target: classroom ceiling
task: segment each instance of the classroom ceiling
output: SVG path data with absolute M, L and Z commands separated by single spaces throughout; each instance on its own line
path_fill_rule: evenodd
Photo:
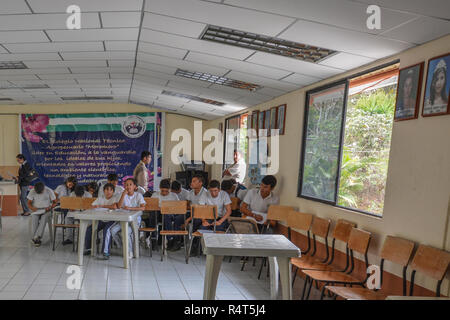
M 212 119 L 241 110 L 318 81 L 443 36 L 450 33 L 450 0 L 210 0 L 0 0 L 0 104 L 50 104 L 82 102 L 109 103 L 135 103 L 205 119 Z M 314 63 L 243 47 L 234 46 L 201 39 L 208 26 L 216 26 L 300 43 L 332 50 L 334 53 Z M 370 3 L 381 6 L 381 29 L 370 30 L 365 26 L 368 15 L 365 10 Z M 67 7 L 75 4 L 81 8 L 81 30 L 66 29 Z M 222 78 L 259 86 L 253 91 L 222 85 L 210 80 Z M 2 62 L 16 62 L 22 61 L 26 69 L 2 69 Z M 189 74 L 201 73 L 202 80 L 185 77 Z

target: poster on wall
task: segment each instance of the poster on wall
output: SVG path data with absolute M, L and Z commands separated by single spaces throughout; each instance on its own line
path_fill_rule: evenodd
M 435 116 L 449 113 L 449 109 L 450 81 L 449 82 L 450 74 L 450 53 L 433 58 L 428 61 L 428 74 L 427 74 L 423 107 L 422 112 L 422 116 Z
M 119 174 L 120 184 L 128 177 L 132 177 L 135 166 L 139 163 L 141 151 L 148 150 L 152 155 L 152 162 L 148 165 L 149 175 L 149 190 L 153 190 L 154 185 L 158 186 L 161 178 L 162 170 L 163 114 L 159 112 L 148 113 L 113 113 L 91 114 L 21 114 L 21 146 L 22 152 L 39 175 L 39 179 L 47 186 L 53 189 L 60 184 L 69 176 L 76 176 L 79 183 L 83 185 L 106 178 L 108 174 L 113 173 Z
M 401 69 L 399 72 L 399 78 L 397 91 L 395 115 L 395 121 L 414 119 L 418 118 L 420 91 L 422 87 L 422 79 L 424 62 Z

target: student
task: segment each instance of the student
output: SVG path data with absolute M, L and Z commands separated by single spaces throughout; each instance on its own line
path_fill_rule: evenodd
M 172 182 L 171 187 L 171 192 L 176 193 L 180 201 L 181 200 L 187 200 L 187 199 L 189 192 L 189 191 L 183 188 L 182 187 L 180 182 L 176 180 Z
M 61 197 L 68 197 L 74 190 L 77 184 L 77 180 L 75 176 L 70 176 L 65 180 L 63 184 L 57 186 L 54 192 L 58 202 Z
M 248 189 L 242 184 L 238 182 L 233 178 L 229 180 L 232 182 L 233 186 L 232 190 L 233 196 L 233 197 L 237 197 L 241 202 L 245 197 L 245 196 L 248 191 Z
M 97 198 L 91 205 L 91 208 L 94 209 L 98 208 L 117 209 L 117 204 L 119 200 L 115 193 L 115 187 L 112 183 L 108 183 L 103 186 L 103 190 L 102 195 Z M 91 251 L 92 227 L 93 226 L 89 226 L 86 231 L 85 244 L 85 249 L 84 254 L 89 255 Z M 104 221 L 98 221 L 97 230 L 99 231 L 103 229 L 104 231 L 103 241 L 102 248 L 102 252 L 104 251 L 105 241 L 104 241 L 106 237 L 105 232 L 106 234 L 105 226 L 109 223 Z
M 129 178 L 124 182 L 125 190 L 122 194 L 120 199 L 117 205 L 119 209 L 134 211 L 141 211 L 145 210 L 146 203 L 141 193 L 136 192 L 137 188 L 136 182 L 133 178 Z M 103 251 L 103 259 L 105 260 L 109 259 L 110 254 L 109 249 L 109 245 L 111 238 L 118 234 L 119 231 L 121 231 L 121 224 L 114 222 L 113 223 L 109 222 L 105 227 L 105 241 Z M 131 258 L 133 249 L 132 241 L 132 229 L 129 225 L 129 232 L 130 236 L 129 239 L 130 256 Z M 138 226 L 142 221 L 140 215 L 137 219 Z
M 94 198 L 98 196 L 98 186 L 96 182 L 90 182 L 87 186 L 86 188 L 89 193 L 90 193 L 93 198 L 94 196 Z
M 263 216 L 254 212 L 267 213 L 268 211 L 268 207 L 273 204 L 279 204 L 279 197 L 272 192 L 275 187 L 277 182 L 276 178 L 272 175 L 268 175 L 263 178 L 259 189 L 252 189 L 248 191 L 244 199 L 241 204 L 240 210 L 243 215 L 254 218 L 258 222 L 263 221 Z M 271 223 L 272 228 L 275 224 Z
M 18 154 L 16 157 L 17 162 L 20 164 L 17 177 L 13 177 L 15 181 L 19 184 L 20 190 L 20 203 L 24 212 L 20 215 L 26 216 L 30 216 L 30 210 L 27 205 L 27 197 L 28 191 L 32 181 L 37 177 L 34 175 L 35 171 L 31 166 L 29 162 L 28 162 L 23 154 Z
M 49 188 L 45 186 L 43 182 L 37 182 L 34 187 L 29 193 L 27 197 L 28 201 L 28 206 L 32 212 L 36 212 L 36 211 L 44 208 L 45 212 L 40 214 L 32 214 L 32 237 L 31 241 L 37 247 L 41 245 L 41 240 L 43 236 L 45 229 L 46 224 L 52 209 L 56 206 L 56 197 L 53 191 Z
M 243 196 L 242 192 L 241 194 L 238 193 L 240 197 L 236 197 L 236 185 L 233 185 L 232 179 L 228 179 L 230 180 L 223 180 L 221 184 L 221 190 L 225 192 L 231 197 L 229 198 L 234 197 L 238 199 L 238 206 L 244 198 L 247 190 L 246 189 Z M 232 210 L 231 216 L 236 217 L 241 217 L 241 214 L 238 208 L 234 210 Z M 243 191 L 245 190 L 240 190 Z
M 118 185 L 119 179 L 117 174 L 113 173 L 107 176 L 107 182 L 104 184 L 108 183 L 113 184 L 115 188 L 115 191 L 114 196 L 118 196 L 120 198 L 124 190 L 124 188 L 123 187 Z M 103 189 L 104 185 L 100 185 L 98 192 L 98 197 L 102 196 L 103 194 Z
M 159 199 L 159 205 L 161 208 L 161 201 L 178 201 L 179 199 L 176 193 L 170 192 L 171 186 L 170 179 L 164 179 L 160 181 L 159 189 L 161 190 L 158 192 L 154 192 L 151 197 Z M 175 220 L 176 215 L 164 215 L 164 230 L 174 230 L 173 224 Z M 174 241 L 174 236 L 167 236 L 168 242 L 167 250 L 169 250 L 172 248 Z
M 84 186 L 80 185 L 76 185 L 73 192 L 71 192 L 69 196 L 71 197 L 88 198 L 92 198 L 92 194 L 87 191 L 86 190 Z M 73 234 L 69 232 L 67 238 L 61 243 L 64 245 L 72 244 L 73 242 Z M 73 217 L 66 217 L 65 219 L 65 223 L 70 224 L 74 224 L 75 220 Z
M 138 186 L 141 186 L 146 192 L 148 189 L 149 179 L 148 170 L 146 166 L 151 162 L 152 158 L 151 153 L 148 151 L 142 151 L 141 155 L 141 159 L 140 161 L 135 168 L 133 172 L 133 176 Z
M 231 214 L 231 201 L 229 195 L 224 191 L 220 190 L 220 182 L 216 180 L 211 180 L 208 187 L 208 191 L 206 197 L 206 202 L 204 204 L 217 206 L 217 215 L 215 224 L 216 228 L 216 231 L 226 231 L 229 225 L 228 220 Z M 201 223 L 200 229 L 214 230 L 214 220 L 206 220 L 204 219 Z

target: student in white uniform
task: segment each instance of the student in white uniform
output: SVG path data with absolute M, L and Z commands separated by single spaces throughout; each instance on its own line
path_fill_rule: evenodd
M 99 197 L 103 196 L 103 188 L 106 183 L 109 183 L 114 185 L 115 189 L 114 196 L 117 196 L 119 199 L 122 194 L 124 190 L 124 188 L 123 187 L 118 185 L 119 179 L 117 174 L 113 173 L 107 176 L 107 182 L 104 184 L 99 185 L 98 196 Z
M 58 202 L 61 197 L 68 197 L 74 190 L 77 184 L 77 180 L 75 176 L 70 176 L 65 180 L 63 184 L 57 186 L 57 187 L 54 191 L 55 196 L 56 196 Z
M 179 199 L 180 200 L 187 200 L 188 194 L 189 196 L 189 191 L 183 188 L 182 187 L 180 182 L 176 180 L 172 182 L 171 187 L 171 192 L 176 193 Z
M 258 222 L 263 220 L 263 217 L 256 212 L 267 213 L 269 205 L 275 205 L 279 204 L 279 197 L 272 192 L 275 187 L 277 182 L 276 178 L 272 175 L 268 175 L 263 178 L 259 189 L 252 189 L 248 191 L 244 199 L 241 204 L 240 210 L 243 215 L 246 216 L 252 217 Z M 271 223 L 271 226 L 274 227 L 274 223 Z
M 141 211 L 145 210 L 146 203 L 142 194 L 137 192 L 137 186 L 136 182 L 133 178 L 129 178 L 124 182 L 125 190 L 122 194 L 120 199 L 118 203 L 118 208 L 121 209 L 133 211 Z M 109 243 L 112 237 L 120 231 L 121 231 L 121 225 L 118 223 L 108 223 L 106 227 L 105 226 L 106 232 L 105 241 L 103 253 L 103 259 L 108 260 L 110 255 L 109 248 Z M 133 243 L 132 238 L 133 234 L 131 226 L 128 226 L 129 230 L 129 239 L 130 257 L 132 254 Z M 138 217 L 137 222 L 139 226 L 141 222 L 141 217 Z
M 211 180 L 208 187 L 208 191 L 206 196 L 206 200 L 204 204 L 217 206 L 217 216 L 215 224 L 213 220 L 205 220 L 201 221 L 201 225 L 199 229 L 203 229 L 214 230 L 214 223 L 216 227 L 216 231 L 226 231 L 229 225 L 228 220 L 231 214 L 231 201 L 229 195 L 224 191 L 220 190 L 220 182 L 216 180 Z
M 234 163 L 225 170 L 223 171 L 222 175 L 223 179 L 229 179 L 233 178 L 239 183 L 243 183 L 244 179 L 246 175 L 246 164 L 244 158 L 243 160 L 242 152 L 239 150 L 234 150 L 233 158 L 234 162 Z
M 170 192 L 171 184 L 169 179 L 164 179 L 160 181 L 159 189 L 161 190 L 158 192 L 154 192 L 151 197 L 159 199 L 159 205 L 161 208 L 161 201 L 178 201 L 179 199 L 177 193 Z M 176 215 L 163 215 L 164 226 L 164 230 L 174 230 L 174 224 Z M 167 236 L 168 244 L 167 249 L 171 251 L 174 241 L 174 236 Z
M 112 183 L 107 183 L 101 188 L 103 189 L 102 196 L 99 196 L 91 205 L 91 209 L 104 208 L 113 210 L 117 208 L 117 204 L 120 198 L 115 193 L 115 187 Z M 85 248 L 84 255 L 90 255 L 91 249 L 92 230 L 92 226 L 89 226 L 86 231 L 85 244 Z M 103 238 L 102 251 L 103 253 L 105 243 L 106 233 L 105 227 L 107 226 L 108 222 L 106 221 L 98 221 L 97 229 L 98 231 L 103 230 Z
M 87 191 L 86 191 L 84 186 L 80 185 L 76 185 L 74 189 L 75 190 L 68 195 L 71 197 L 88 198 L 92 198 L 92 195 Z M 64 245 L 72 244 L 73 242 L 73 233 L 69 232 L 67 238 L 61 243 Z M 65 223 L 68 224 L 74 224 L 76 220 L 72 217 L 66 217 L 65 219 Z
M 41 245 L 41 240 L 43 236 L 45 229 L 46 224 L 52 209 L 56 206 L 56 197 L 53 191 L 49 188 L 45 186 L 43 182 L 37 182 L 34 187 L 29 193 L 27 197 L 28 201 L 28 206 L 33 213 L 43 208 L 44 212 L 40 214 L 33 214 L 31 218 L 32 220 L 32 237 L 31 241 L 37 247 Z

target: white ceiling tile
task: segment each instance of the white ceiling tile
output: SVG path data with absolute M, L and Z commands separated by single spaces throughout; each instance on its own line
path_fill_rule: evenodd
M 33 80 L 38 79 L 35 75 L 31 74 L 22 74 L 16 75 L 18 74 L 12 75 L 12 74 L 10 75 L 0 75 L 0 80 Z
M 101 73 L 103 74 L 59 74 L 39 75 L 40 78 L 46 80 L 55 80 L 76 79 L 108 79 L 109 75 L 105 73 Z
M 450 33 L 450 20 L 446 21 L 441 19 L 437 19 L 428 17 L 420 17 L 415 20 L 402 25 L 398 27 L 388 31 L 381 34 L 382 37 L 405 41 L 418 44 L 421 44 L 446 35 Z
M 93 42 L 56 42 L 34 43 L 6 44 L 4 45 L 10 52 L 15 53 L 29 53 L 50 52 L 73 51 L 104 51 L 104 48 L 102 42 L 96 41 L 97 42 L 91 41 Z
M 292 23 L 294 19 L 277 15 L 260 12 L 212 3 L 198 1 L 196 0 L 147 0 L 145 3 L 145 11 L 161 14 L 174 17 L 183 18 L 189 20 L 231 28 L 249 32 L 258 33 L 270 36 L 275 36 Z
M 152 71 L 156 71 L 159 72 L 173 75 L 176 71 L 177 69 L 178 68 L 169 66 L 152 63 L 147 62 L 138 60 L 136 65 L 136 69 L 138 73 L 145 74 L 148 70 Z
M 346 53 L 340 52 L 323 60 L 318 63 L 321 65 L 328 66 L 330 67 L 348 70 L 367 64 L 374 61 L 376 59 Z
M 24 1 L 12 0 L 0 0 L 1 15 L 2 14 L 6 15 L 9 14 L 22 14 L 31 13 L 31 12 L 27 5 Z
M 241 60 L 243 60 L 253 53 L 255 52 L 248 49 L 231 46 L 213 42 L 196 39 L 154 31 L 147 29 L 142 29 L 140 40 L 142 41 L 154 43 L 186 50 L 190 50 L 220 56 Z
M 88 68 L 82 67 L 75 67 L 71 68 L 72 73 L 76 74 L 79 73 L 103 73 L 101 72 L 107 73 L 111 72 L 118 73 L 132 73 L 133 71 L 133 67 L 92 67 Z
M 163 78 L 158 78 L 149 76 L 141 75 L 137 72 L 136 71 L 134 79 L 136 83 L 136 80 L 143 85 L 146 84 L 154 84 L 164 86 L 167 82 L 167 80 Z
M 185 55 L 189 51 L 185 50 L 171 47 L 163 46 L 157 44 L 149 43 L 144 41 L 140 41 L 138 51 L 140 52 L 159 55 L 169 57 L 182 59 Z
M 8 53 L 8 52 L 4 47 L 0 45 L 0 54 L 3 53 Z
M 116 73 L 110 72 L 109 74 L 111 79 L 131 79 L 133 75 L 133 73 Z
M 35 13 L 46 13 L 55 12 L 66 13 L 66 9 L 71 5 L 77 4 L 81 9 L 82 13 L 86 12 L 111 11 L 140 11 L 142 8 L 142 0 L 129 0 L 125 1 L 121 0 L 79 0 L 75 1 L 71 0 L 60 0 L 56 1 L 52 0 L 28 0 L 28 2 Z
M 287 91 L 276 89 L 268 87 L 264 87 L 262 88 L 257 90 L 258 93 L 261 94 L 267 95 L 273 97 L 277 97 L 282 95 L 286 93 Z M 298 88 L 297 86 L 296 88 Z
M 238 80 L 257 84 L 261 85 L 265 87 L 266 86 L 286 92 L 294 90 L 298 88 L 296 85 L 288 84 L 275 80 L 267 78 L 252 75 L 245 73 L 244 73 L 237 71 L 231 71 L 231 72 L 227 74 L 227 77 Z
M 139 27 L 141 19 L 141 14 L 140 10 L 135 12 L 101 12 L 102 23 L 104 28 L 119 27 Z
M 98 60 L 96 59 L 105 60 L 116 60 L 114 59 L 120 60 L 135 59 L 135 52 L 131 51 L 104 51 L 102 52 L 62 52 L 61 55 L 65 60 Z
M 60 74 L 69 73 L 69 70 L 66 68 L 37 68 L 33 69 L 25 69 L 5 70 L 0 70 L 0 75 L 5 75 L 3 76 L 10 75 L 16 75 L 37 74 Z
M 24 64 L 30 68 L 37 68 L 60 67 L 106 67 L 106 60 L 95 60 L 91 61 L 79 60 L 50 61 L 52 60 L 46 61 L 26 61 L 25 59 Z
M 296 72 L 307 75 L 323 79 L 343 72 L 345 70 L 328 67 L 309 62 L 298 60 L 292 58 L 281 56 L 271 54 L 262 52 L 258 52 L 248 59 L 247 61 L 258 64 L 275 67 L 292 72 Z
M 60 56 L 56 53 L 19 53 L 15 54 L 0 54 L 0 61 L 16 61 L 35 60 L 61 60 Z
M 105 41 L 105 46 L 107 51 L 136 51 L 137 41 Z
M 386 39 L 370 34 L 347 30 L 342 29 L 317 23 L 299 20 L 279 36 L 280 38 L 334 50 L 364 56 L 375 58 L 382 58 L 402 51 L 412 46 L 412 44 L 399 41 Z
M 144 15 L 144 18 L 142 27 L 144 28 L 176 34 L 189 37 L 195 38 L 199 37 L 205 28 L 206 24 L 192 21 L 154 14 L 146 12 Z
M 49 42 L 49 40 L 46 36 L 43 31 L 0 31 L 0 43 L 4 44 L 11 43 L 18 43 L 39 42 Z
M 236 6 L 254 9 L 307 20 L 363 32 L 377 34 L 405 22 L 416 17 L 416 15 L 391 10 L 382 8 L 381 11 L 382 22 L 380 30 L 375 29 L 371 30 L 367 28 L 366 21 L 369 16 L 366 12 L 368 6 L 354 1 L 340 0 L 282 0 L 278 1 L 266 0 L 226 0 L 225 3 Z
M 69 30 L 50 30 L 46 32 L 53 41 L 92 41 L 115 40 L 137 40 L 139 29 L 137 28 L 110 28 L 106 29 L 91 29 Z M 1 38 L 1 32 L 0 35 Z
M 0 22 L 0 31 L 13 30 L 26 30 L 43 29 L 47 30 L 54 29 L 66 29 L 66 21 L 69 15 L 67 14 L 28 14 L 24 15 L 2 15 Z M 100 21 L 97 13 L 82 13 L 82 28 L 100 28 Z
M 218 65 L 229 69 L 261 76 L 273 79 L 278 79 L 286 76 L 292 72 L 268 67 L 238 60 L 221 57 L 210 55 L 194 52 L 189 52 L 189 53 L 184 60 L 191 61 L 211 65 Z
M 321 80 L 320 78 L 316 78 L 314 77 L 301 74 L 297 73 L 295 73 L 291 75 L 282 79 L 281 81 L 284 81 L 302 86 L 308 85 L 319 81 Z
M 130 59 L 128 60 L 108 60 L 108 62 L 109 66 L 114 67 L 134 67 L 135 61 Z

